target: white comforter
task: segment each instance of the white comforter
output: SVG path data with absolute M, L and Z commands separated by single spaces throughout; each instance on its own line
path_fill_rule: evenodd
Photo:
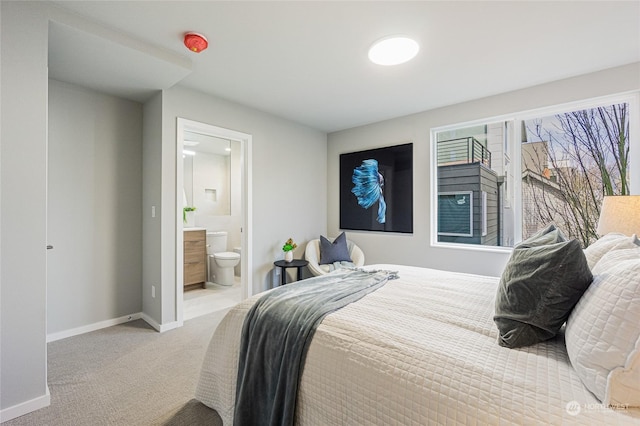
M 374 293 L 326 317 L 317 330 L 309 349 L 300 385 L 296 418 L 299 425 L 418 425 L 445 424 L 640 424 L 638 411 L 615 411 L 602 407 L 599 402 L 583 385 L 570 364 L 562 338 L 521 349 L 507 349 L 496 344 L 497 331 L 492 320 L 494 298 L 498 282 L 496 278 L 393 265 L 374 265 L 369 268 L 398 270 L 400 278 L 389 282 Z M 226 425 L 232 425 L 239 343 L 244 316 L 259 294 L 232 309 L 216 330 L 206 354 L 196 395 L 198 399 L 218 412 Z

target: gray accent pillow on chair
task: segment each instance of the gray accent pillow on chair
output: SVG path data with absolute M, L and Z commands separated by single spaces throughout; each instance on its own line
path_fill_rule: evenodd
M 320 257 L 319 264 L 331 264 L 335 262 L 342 262 L 340 261 L 352 262 L 347 244 L 346 236 L 344 232 L 343 232 L 332 242 L 323 236 L 320 236 Z
M 568 318 L 573 308 L 590 284 L 593 278 L 580 243 L 575 239 L 568 241 L 556 227 L 551 225 L 515 247 L 502 275 L 496 296 L 494 320 L 500 332 L 499 345 L 512 348 L 532 345 L 554 337 Z

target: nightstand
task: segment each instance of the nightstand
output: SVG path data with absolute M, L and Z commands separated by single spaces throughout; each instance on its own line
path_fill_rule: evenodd
M 290 262 L 283 260 L 279 260 L 274 262 L 274 266 L 282 268 L 281 275 L 281 285 L 286 285 L 286 268 L 297 268 L 297 279 L 298 281 L 302 279 L 302 268 L 308 265 L 309 262 L 306 260 L 299 259 L 295 259 Z

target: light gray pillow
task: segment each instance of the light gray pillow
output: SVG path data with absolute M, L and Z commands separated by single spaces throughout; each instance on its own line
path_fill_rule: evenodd
M 635 234 L 630 237 L 620 233 L 608 233 L 590 245 L 584 250 L 590 269 L 593 270 L 598 262 L 604 255 L 613 250 L 626 249 L 632 249 L 640 246 L 640 242 Z
M 568 241 L 556 227 L 551 225 L 515 247 L 502 275 L 496 296 L 494 320 L 499 330 L 499 345 L 512 348 L 532 345 L 554 337 L 570 315 L 571 311 L 591 282 L 593 278 L 580 243 L 575 239 Z
M 346 239 L 346 234 L 343 232 L 332 242 L 323 236 L 320 236 L 320 257 L 319 264 L 331 264 L 335 262 L 342 262 L 340 261 L 352 262 L 349 251 Z

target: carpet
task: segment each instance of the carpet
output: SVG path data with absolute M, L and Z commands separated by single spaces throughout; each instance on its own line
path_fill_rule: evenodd
M 204 354 L 213 332 L 228 310 L 226 309 L 186 321 L 183 327 L 162 333 L 157 332 L 141 320 L 131 322 L 49 343 L 48 347 L 48 382 L 51 395 L 51 406 L 3 423 L 2 426 L 87 425 L 223 425 L 216 412 L 193 399 Z

